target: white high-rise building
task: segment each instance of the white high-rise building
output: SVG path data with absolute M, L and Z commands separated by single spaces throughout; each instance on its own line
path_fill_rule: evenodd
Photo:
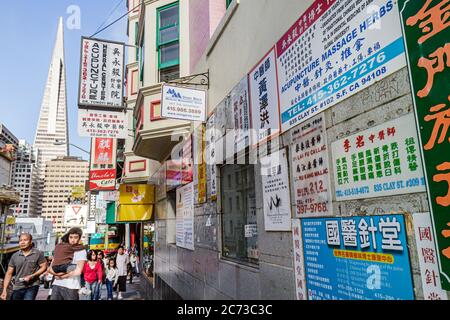
M 46 85 L 43 97 L 37 129 L 35 137 L 34 147 L 40 150 L 38 160 L 39 164 L 39 190 L 40 194 L 39 199 L 42 199 L 42 193 L 45 174 L 45 167 L 47 162 L 61 156 L 67 156 L 69 143 L 68 134 L 67 111 L 66 86 L 66 76 L 64 54 L 64 40 L 63 19 L 60 17 L 56 39 Z M 42 201 L 38 202 L 38 213 L 42 213 Z
M 38 194 L 37 194 L 39 185 L 38 174 L 38 156 L 39 150 L 30 145 L 24 140 L 20 140 L 18 148 L 16 152 L 16 158 L 13 167 L 13 175 L 12 184 L 15 189 L 20 192 L 21 201 L 19 205 L 11 207 L 17 215 L 23 217 L 31 217 L 37 215 Z

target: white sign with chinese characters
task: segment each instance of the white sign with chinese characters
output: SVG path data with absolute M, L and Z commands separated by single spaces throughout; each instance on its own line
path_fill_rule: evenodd
M 249 102 L 248 91 L 248 79 L 246 75 L 236 86 L 235 86 L 231 92 L 231 106 L 233 111 L 234 131 L 234 153 L 238 153 L 245 149 L 246 147 L 250 145 L 250 136 L 249 132 L 250 128 Z
M 425 179 L 424 179 L 416 129 L 414 115 L 409 114 L 363 131 L 332 143 L 332 150 L 336 196 L 337 201 L 376 197 L 419 192 L 425 192 Z
M 327 137 L 326 132 L 325 119 L 322 113 L 291 130 L 291 140 L 290 151 L 291 157 L 294 193 L 296 204 L 296 217 L 317 216 L 326 216 L 332 214 L 331 194 L 329 168 Z
M 194 192 L 193 183 L 191 183 L 182 187 L 181 187 L 176 190 L 176 244 L 177 246 L 191 250 L 194 250 Z
M 207 191 L 211 200 L 215 201 L 217 198 L 217 176 L 216 169 L 217 171 L 216 162 L 216 142 L 218 138 L 218 133 L 215 128 L 216 122 L 216 116 L 214 112 L 207 121 L 206 132 L 206 154 L 205 158 L 207 166 Z
M 79 109 L 78 112 L 78 134 L 83 137 L 90 137 L 94 138 L 98 137 L 122 139 L 128 139 L 128 120 L 126 113 L 122 112 Z
M 204 122 L 206 121 L 206 91 L 201 90 L 167 85 L 163 85 L 162 90 L 162 99 L 161 103 L 162 117 L 165 118 Z
M 304 267 L 303 252 L 302 248 L 303 248 L 302 238 L 301 234 L 301 230 L 300 219 L 292 219 L 292 224 L 293 246 L 294 265 L 295 273 L 295 278 L 296 294 L 297 300 L 307 300 L 305 281 Z
M 78 105 L 86 107 L 103 107 L 110 110 L 123 107 L 123 91 L 125 58 L 124 53 L 125 44 L 121 43 L 82 37 L 79 90 Z
M 263 193 L 263 203 L 265 230 L 268 231 L 291 231 L 291 207 L 290 198 L 289 181 L 286 149 L 281 149 L 281 150 L 261 159 L 261 173 Z
M 252 142 L 254 146 L 269 140 L 273 137 L 279 134 L 280 128 L 280 118 L 278 97 L 277 84 L 277 77 L 276 66 L 275 51 L 273 48 L 255 67 L 249 74 L 249 84 L 250 90 L 252 133 L 253 133 Z
M 422 281 L 423 294 L 425 300 L 447 300 L 447 293 L 441 288 L 440 275 L 438 264 L 438 255 L 436 249 L 430 215 L 429 213 L 414 213 L 413 218 L 414 230 L 419 261 L 420 270 Z
M 349 97 L 400 69 L 406 65 L 403 41 L 397 4 L 392 0 L 354 1 L 316 0 L 299 18 L 277 43 L 277 61 L 282 128 L 283 132 Z

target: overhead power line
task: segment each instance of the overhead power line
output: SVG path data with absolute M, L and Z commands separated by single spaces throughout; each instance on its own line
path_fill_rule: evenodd
M 139 4 L 131 9 L 123 15 L 111 23 L 95 33 L 88 38 L 93 38 L 93 37 L 107 29 L 116 23 L 121 20 L 137 8 L 141 6 L 141 4 Z
M 116 11 L 119 6 L 124 0 L 119 0 L 119 1 L 109 14 L 108 16 L 102 24 L 97 28 L 95 32 L 98 32 L 108 21 L 111 17 Z

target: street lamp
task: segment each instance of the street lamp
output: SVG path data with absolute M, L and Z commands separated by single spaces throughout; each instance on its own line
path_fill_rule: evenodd
M 71 143 L 68 144 L 88 154 L 89 156 L 90 154 L 91 153 L 87 151 L 82 148 L 75 145 Z M 54 143 L 54 145 L 63 145 L 67 143 L 63 140 L 56 140 Z

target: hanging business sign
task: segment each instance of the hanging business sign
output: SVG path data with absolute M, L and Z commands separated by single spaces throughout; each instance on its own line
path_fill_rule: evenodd
M 442 290 L 439 272 L 436 248 L 434 238 L 430 214 L 428 213 L 417 213 L 413 215 L 414 231 L 415 235 L 417 252 L 419 260 L 420 272 L 422 280 L 422 285 L 423 295 L 425 300 L 447 300 L 447 296 L 446 291 Z
M 450 199 L 450 173 L 449 138 L 448 129 L 449 125 L 450 75 L 450 25 L 449 21 L 450 7 L 447 0 L 410 1 L 400 0 L 398 4 L 400 8 L 411 83 L 413 100 L 421 141 L 421 147 L 427 181 L 428 197 L 430 203 L 434 233 L 439 253 L 438 257 L 441 282 L 443 289 L 450 290 L 450 217 L 449 213 Z
M 163 118 L 179 119 L 181 120 L 205 122 L 206 120 L 206 91 L 202 90 L 179 87 L 166 84 L 162 86 L 162 91 L 161 110 Z
M 303 247 L 302 243 L 301 228 L 300 219 L 292 219 L 293 248 L 294 264 L 295 278 L 296 296 L 297 300 L 306 300 L 307 298 L 305 280 L 304 268 Z
M 179 247 L 185 248 L 190 250 L 194 250 L 194 194 L 193 183 L 188 184 L 188 185 L 181 187 L 176 190 L 176 245 Z
M 240 152 L 250 145 L 250 126 L 249 103 L 248 77 L 246 76 L 235 86 L 231 92 L 231 106 L 233 111 L 234 131 L 234 153 L 238 153 Z
M 123 91 L 125 58 L 125 44 L 116 42 L 88 38 L 82 37 L 79 89 L 78 103 L 79 107 L 98 107 L 107 110 L 123 108 Z
M 357 216 L 341 218 L 317 218 L 301 220 L 307 292 L 309 300 L 398 300 L 414 300 L 414 293 L 404 218 L 402 215 L 386 215 L 382 216 Z
M 115 190 L 116 184 L 116 148 L 117 140 L 110 138 L 93 138 L 91 145 L 91 157 L 90 178 L 89 182 L 91 191 L 108 191 Z
M 279 103 L 277 85 L 277 77 L 275 53 L 275 49 L 273 47 L 268 53 L 249 73 L 249 82 L 251 107 L 252 139 L 253 145 L 261 144 L 279 134 L 280 130 L 280 118 Z
M 217 176 L 216 172 L 217 168 L 216 163 L 216 141 L 219 137 L 217 136 L 219 131 L 215 129 L 216 123 L 216 115 L 214 112 L 209 118 L 207 122 L 206 129 L 206 156 L 205 158 L 207 166 L 207 189 L 209 192 L 209 196 L 212 201 L 215 201 L 217 198 Z
M 291 231 L 291 208 L 290 197 L 289 180 L 286 149 L 281 149 L 281 150 L 261 159 L 261 173 L 264 204 L 263 203 L 265 230 L 268 231 Z
M 63 223 L 64 227 L 84 227 L 86 226 L 89 207 L 86 205 L 78 205 L 74 204 L 72 205 L 66 205 L 65 207 L 65 211 Z
M 342 101 L 405 66 L 404 48 L 398 14 L 398 9 L 393 0 L 354 1 L 316 0 L 276 44 L 282 131 L 284 132 L 305 120 Z
M 328 148 L 325 121 L 323 113 L 313 118 L 306 121 L 291 131 L 291 141 L 290 150 L 292 167 L 293 183 L 297 217 L 314 216 L 326 216 L 332 214 L 331 193 L 328 154 Z
M 79 109 L 78 112 L 78 134 L 83 137 L 97 138 L 96 137 L 104 138 L 127 139 L 128 137 L 128 119 L 126 113 L 122 112 L 106 111 Z
M 414 124 L 414 114 L 409 114 L 363 131 L 332 143 L 332 150 L 336 196 L 336 201 L 385 196 L 421 192 L 425 192 L 425 180 L 423 175 L 422 164 L 419 152 L 417 133 Z

